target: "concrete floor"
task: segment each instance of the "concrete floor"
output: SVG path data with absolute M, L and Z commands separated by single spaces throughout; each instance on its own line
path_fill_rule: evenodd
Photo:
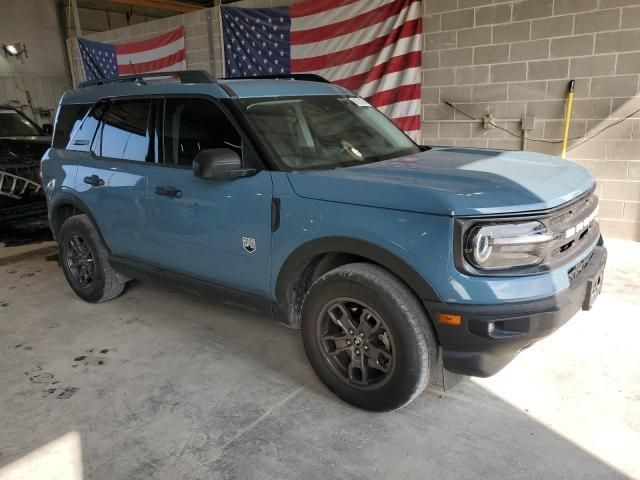
M 527 350 L 495 378 L 469 381 L 446 394 L 430 389 L 409 406 L 394 413 L 370 414 L 340 402 L 319 382 L 306 361 L 299 334 L 256 317 L 210 303 L 204 299 L 143 284 L 133 284 L 120 299 L 96 307 L 82 302 L 70 291 L 56 263 L 35 257 L 0 269 L 0 479 L 306 479 L 423 479 L 428 478 L 591 479 L 640 478 L 640 243 L 610 241 L 610 263 L 603 294 L 592 311 L 580 314 L 553 336 Z

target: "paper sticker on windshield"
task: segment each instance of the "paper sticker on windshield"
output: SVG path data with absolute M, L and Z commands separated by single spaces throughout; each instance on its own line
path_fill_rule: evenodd
M 356 105 L 360 107 L 373 107 L 367 101 L 359 97 L 349 97 L 349 101 L 350 100 Z

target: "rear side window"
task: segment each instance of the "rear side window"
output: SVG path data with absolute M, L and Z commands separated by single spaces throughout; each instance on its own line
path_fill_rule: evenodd
M 89 151 L 98 125 L 106 107 L 106 103 L 99 103 L 93 107 L 80 126 L 73 133 L 72 131 L 71 139 L 66 148 L 69 150 L 80 151 Z
M 72 104 L 68 105 L 61 105 L 57 117 L 52 144 L 53 148 L 65 148 L 67 145 L 74 131 L 78 128 L 84 117 L 91 107 L 91 104 Z
M 238 132 L 226 116 L 223 111 L 210 101 L 195 98 L 177 99 L 166 99 L 163 126 L 163 163 L 171 165 L 192 166 L 194 157 L 202 150 L 217 148 L 230 148 L 241 154 L 241 139 Z
M 151 145 L 150 118 L 151 100 L 147 99 L 131 100 L 118 101 L 112 104 L 103 117 L 94 146 L 94 152 L 101 156 L 120 159 L 139 161 L 154 161 Z

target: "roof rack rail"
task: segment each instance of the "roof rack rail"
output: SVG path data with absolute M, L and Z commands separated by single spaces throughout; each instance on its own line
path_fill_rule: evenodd
M 302 73 L 300 74 L 267 75 L 252 76 L 242 77 L 229 77 L 221 78 L 221 80 L 241 80 L 264 79 L 290 79 L 302 81 L 307 81 L 325 83 L 333 83 L 325 78 L 316 74 L 312 74 Z
M 82 88 L 92 86 L 112 84 L 116 83 L 131 82 L 147 83 L 144 79 L 154 78 L 173 77 L 177 77 L 181 83 L 216 83 L 216 79 L 209 73 L 203 70 L 186 70 L 182 71 L 157 72 L 136 74 L 96 80 L 84 81 L 79 84 L 77 88 Z

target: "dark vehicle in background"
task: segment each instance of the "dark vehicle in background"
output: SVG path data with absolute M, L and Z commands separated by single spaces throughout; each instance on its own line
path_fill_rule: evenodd
M 41 157 L 51 145 L 51 125 L 46 125 L 42 128 L 18 110 L 10 106 L 0 105 L 0 234 L 4 234 L 11 230 L 36 229 L 47 225 L 47 214 L 45 198 L 43 194 L 39 170 Z

